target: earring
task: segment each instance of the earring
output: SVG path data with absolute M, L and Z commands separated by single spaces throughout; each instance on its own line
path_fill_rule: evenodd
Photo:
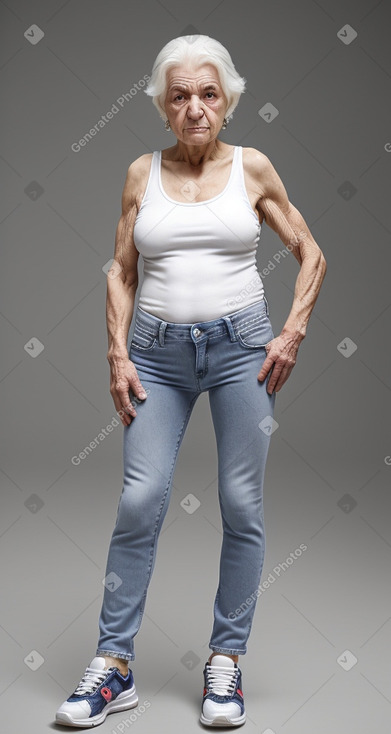
M 228 124 L 228 120 L 225 118 L 224 118 L 222 126 L 222 129 L 226 129 Z
M 171 129 L 170 124 L 168 118 L 165 122 L 165 128 L 168 132 Z

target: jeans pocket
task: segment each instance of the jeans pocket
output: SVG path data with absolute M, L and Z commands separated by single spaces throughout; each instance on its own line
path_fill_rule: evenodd
M 265 347 L 267 343 L 271 341 L 274 337 L 274 335 L 271 323 L 266 311 L 265 311 L 260 314 L 257 314 L 242 320 L 236 324 L 235 329 L 239 344 L 243 347 L 249 349 L 257 349 Z
M 135 326 L 133 336 L 131 342 L 131 349 L 135 349 L 143 351 L 151 351 L 154 347 L 157 341 L 157 334 L 153 331 L 151 327 L 143 323 L 138 319 L 136 318 Z

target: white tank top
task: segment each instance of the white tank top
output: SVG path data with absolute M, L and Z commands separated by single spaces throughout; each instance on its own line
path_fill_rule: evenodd
M 215 319 L 261 300 L 264 292 L 263 283 L 256 266 L 256 253 L 261 231 L 261 224 L 250 203 L 245 186 L 242 162 L 242 146 L 235 146 L 229 180 L 221 193 L 205 201 L 199 202 L 178 202 L 170 198 L 163 189 L 161 178 L 161 151 L 154 151 L 147 185 L 135 223 L 133 236 L 136 248 L 142 256 L 144 272 L 138 304 L 144 310 L 166 321 L 181 323 L 189 323 Z

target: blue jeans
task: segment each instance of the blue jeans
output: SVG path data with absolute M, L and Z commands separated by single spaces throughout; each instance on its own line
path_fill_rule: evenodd
M 159 534 L 169 505 L 173 475 L 180 446 L 194 405 L 200 393 L 207 390 L 216 438 L 218 459 L 218 493 L 223 529 L 218 586 L 214 606 L 214 622 L 209 644 L 210 650 L 233 655 L 245 653 L 257 600 L 265 550 L 263 503 L 263 483 L 276 393 L 267 394 L 267 378 L 261 384 L 257 377 L 266 356 L 265 345 L 274 338 L 267 301 L 264 296 L 260 301 L 217 319 L 192 324 L 167 322 L 137 307 L 134 332 L 129 353 L 148 396 L 144 401 L 136 402 L 137 415 L 123 431 L 124 483 L 108 554 L 105 588 L 99 623 L 100 634 L 96 654 L 134 660 L 134 638 L 140 627 L 154 565 Z

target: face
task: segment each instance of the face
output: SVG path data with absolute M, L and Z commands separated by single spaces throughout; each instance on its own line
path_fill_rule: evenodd
M 227 99 L 222 90 L 217 70 L 209 63 L 194 70 L 186 66 L 177 66 L 170 69 L 167 74 L 167 91 L 164 105 L 163 105 L 172 130 L 178 139 L 188 145 L 203 145 L 214 139 L 220 131 L 228 105 Z

